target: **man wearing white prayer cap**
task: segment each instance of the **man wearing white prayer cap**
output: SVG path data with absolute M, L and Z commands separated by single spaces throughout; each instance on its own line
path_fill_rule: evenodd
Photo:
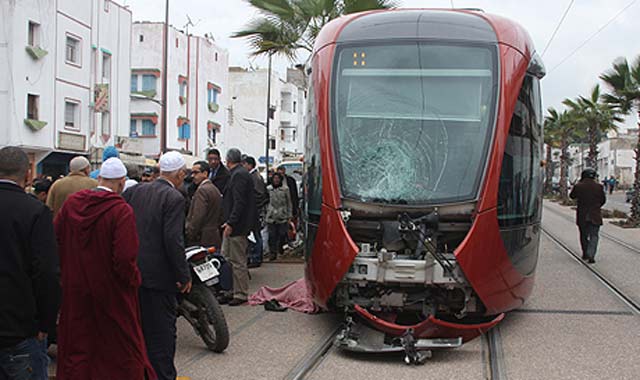
M 81 190 L 94 188 L 99 184 L 96 180 L 89 178 L 90 168 L 90 163 L 84 156 L 75 156 L 69 163 L 70 173 L 65 178 L 55 181 L 51 187 L 48 194 L 46 203 L 53 212 L 54 219 L 68 197 L 72 194 Z
M 139 291 L 141 276 L 137 263 L 139 244 L 135 217 L 132 207 L 118 194 L 123 190 L 127 171 L 120 158 L 108 158 L 102 165 L 99 171 L 97 187 L 75 193 L 69 197 L 61 209 L 55 221 L 55 225 L 61 269 L 63 297 L 58 332 L 58 356 L 57 379 L 92 379 L 97 378 L 120 379 L 147 379 L 155 378 L 145 347 L 140 312 Z
M 156 181 L 139 184 L 126 190 L 122 195 L 132 207 L 136 216 L 136 222 L 140 243 L 138 264 L 142 277 L 142 284 L 139 292 L 143 330 L 149 359 L 159 379 L 176 380 L 176 370 L 174 364 L 176 332 L 176 292 L 187 293 L 191 288 L 190 270 L 184 254 L 185 199 L 178 189 L 182 186 L 186 175 L 186 168 L 183 156 L 179 152 L 171 151 L 162 155 L 159 161 L 160 176 Z

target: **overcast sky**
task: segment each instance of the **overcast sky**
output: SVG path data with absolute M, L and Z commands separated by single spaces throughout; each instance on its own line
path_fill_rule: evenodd
M 548 73 L 542 82 L 544 107 L 562 108 L 563 98 L 589 94 L 592 87 L 597 84 L 599 74 L 608 69 L 615 58 L 623 56 L 631 60 L 640 55 L 640 0 L 575 0 L 558 32 L 543 57 Z M 188 14 L 196 25 L 189 30 L 196 34 L 213 33 L 219 45 L 229 50 L 230 65 L 247 67 L 251 65 L 265 67 L 267 60 L 249 57 L 249 48 L 245 40 L 231 39 L 230 35 L 244 27 L 250 19 L 259 15 L 245 0 L 172 0 L 170 6 L 170 23 L 181 29 L 186 24 Z M 505 16 L 522 24 L 529 32 L 539 53 L 543 50 L 571 0 L 453 0 L 453 6 L 481 8 L 486 12 Z M 134 20 L 164 21 L 164 0 L 118 0 L 122 4 L 130 6 Z M 451 7 L 452 0 L 397 0 L 401 7 Z M 566 59 L 571 53 L 627 6 L 628 8 L 571 57 Z M 275 65 L 281 72 L 289 65 L 288 61 L 282 59 Z M 627 125 L 634 125 L 635 117 L 627 121 Z

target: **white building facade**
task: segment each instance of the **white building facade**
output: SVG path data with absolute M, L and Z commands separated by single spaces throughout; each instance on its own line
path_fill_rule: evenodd
M 0 145 L 19 146 L 28 152 L 37 173 L 55 176 L 66 173 L 69 159 L 76 155 L 89 155 L 117 142 L 117 136 L 128 131 L 129 121 L 129 98 L 127 88 L 129 84 L 132 16 L 130 11 L 109 0 L 93 0 L 83 1 L 63 0 L 43 2 L 34 0 L 0 1 L 0 18 L 4 24 L 0 31 L 0 99 L 0 113 L 6 117 L 0 128 Z
M 208 148 L 219 147 L 224 136 L 228 93 L 227 89 L 228 77 L 228 52 L 221 48 L 211 39 L 187 34 L 172 27 L 168 28 L 167 48 L 163 45 L 164 31 L 164 24 L 152 22 L 137 22 L 133 24 L 132 61 L 130 83 L 128 83 L 131 96 L 131 116 L 128 133 L 129 140 L 138 142 L 144 155 L 151 157 L 158 157 L 162 149 L 161 135 L 163 107 L 162 72 L 165 50 L 168 55 L 167 84 L 167 96 L 166 149 L 179 151 L 197 157 L 205 157 Z
M 268 69 L 251 70 L 235 67 L 229 69 L 229 78 L 231 98 L 228 114 L 228 127 L 223 144 L 225 148 L 236 147 L 245 153 L 256 158 L 260 165 L 265 164 L 266 142 L 266 136 Z M 272 117 L 269 121 L 269 157 L 270 165 L 277 164 L 283 160 L 294 159 L 302 155 L 304 147 L 304 133 L 307 91 L 305 82 L 295 72 L 299 70 L 290 69 L 287 75 L 287 80 L 280 79 L 277 71 L 272 71 L 271 79 L 270 104 L 272 110 Z

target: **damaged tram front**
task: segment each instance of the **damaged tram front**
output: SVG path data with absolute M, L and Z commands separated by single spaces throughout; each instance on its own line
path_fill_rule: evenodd
M 520 305 L 530 292 L 537 255 L 539 213 L 519 224 L 509 223 L 509 211 L 519 204 L 526 210 L 538 208 L 539 162 L 534 165 L 534 153 L 541 151 L 541 139 L 536 112 L 540 110 L 539 83 L 543 71 L 525 31 L 513 22 L 474 11 L 397 10 L 359 14 L 336 20 L 325 27 L 317 40 L 312 62 L 305 162 L 305 191 L 306 277 L 318 304 L 347 312 L 349 322 L 339 341 L 348 349 L 363 351 L 389 351 L 455 347 L 492 327 L 502 319 L 502 313 Z M 517 170 L 523 164 L 515 158 L 514 149 L 530 158 L 527 169 Z M 514 245 L 514 238 L 531 243 L 525 247 Z M 524 248 L 528 267 L 524 269 L 520 259 Z M 514 128 L 512 118 L 521 124 Z

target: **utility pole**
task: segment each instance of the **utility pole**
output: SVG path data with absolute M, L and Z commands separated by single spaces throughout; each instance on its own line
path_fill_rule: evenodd
M 272 53 L 269 53 L 268 74 L 267 100 L 267 111 L 265 127 L 266 127 L 266 136 L 265 159 L 265 173 L 268 173 L 269 167 L 269 159 L 270 137 L 269 131 L 270 129 L 270 117 L 271 113 L 270 98 L 271 81 L 272 61 Z
M 165 21 L 164 28 L 163 49 L 163 53 L 162 86 L 162 120 L 160 136 L 161 153 L 165 153 L 167 149 L 167 102 L 168 62 L 169 46 L 168 42 L 169 22 L 169 0 L 165 0 Z

